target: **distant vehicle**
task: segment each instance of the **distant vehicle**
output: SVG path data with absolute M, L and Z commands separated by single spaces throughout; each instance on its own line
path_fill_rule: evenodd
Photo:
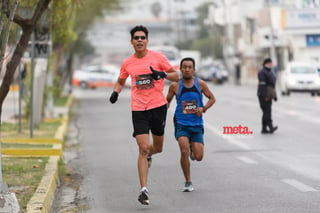
M 313 97 L 315 94 L 320 95 L 320 79 L 319 74 L 317 68 L 313 65 L 308 63 L 302 62 L 292 62 L 287 65 L 287 66 L 285 70 L 282 74 L 280 79 L 281 93 L 283 95 L 290 95 L 291 92 L 310 92 Z
M 160 52 L 164 54 L 167 58 L 172 66 L 177 70 L 179 70 L 180 63 L 181 57 L 179 50 L 176 47 L 167 45 L 161 45 L 159 46 L 149 46 L 150 51 L 151 50 Z
M 113 65 L 109 65 L 96 64 L 92 65 L 88 65 L 80 69 L 75 71 L 73 75 L 73 85 L 75 86 L 79 86 L 82 88 L 94 88 L 92 89 L 99 87 L 112 87 L 118 76 L 119 70 L 121 69 Z
M 218 84 L 222 84 L 227 81 L 229 76 L 228 72 L 225 67 L 221 64 L 208 64 L 200 67 L 200 69 L 196 71 L 196 76 L 197 76 L 203 80 L 206 81 L 212 81 Z

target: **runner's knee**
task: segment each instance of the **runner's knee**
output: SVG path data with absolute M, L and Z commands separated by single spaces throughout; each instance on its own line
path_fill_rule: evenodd
M 198 154 L 200 153 L 193 153 L 193 158 L 194 156 L 195 160 L 200 161 L 202 161 L 203 157 L 203 154 L 202 153 Z
M 139 153 L 144 156 L 147 156 L 149 153 L 149 148 L 148 144 L 142 144 L 144 145 L 139 145 Z

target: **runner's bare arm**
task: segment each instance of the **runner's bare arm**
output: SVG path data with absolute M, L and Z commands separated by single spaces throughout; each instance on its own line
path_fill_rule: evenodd
M 171 68 L 165 72 L 167 72 L 167 77 L 165 78 L 171 81 L 176 82 L 179 80 L 179 75 L 177 71 L 173 68 Z
M 114 86 L 113 91 L 118 92 L 116 93 L 120 93 L 125 83 L 126 79 L 118 78 L 118 79 L 115 85 Z
M 122 88 L 125 83 L 126 79 L 124 79 L 118 78 L 118 79 L 113 89 L 113 91 L 109 99 L 109 100 L 113 105 L 118 99 L 119 93 L 121 92 Z
M 208 99 L 207 103 L 203 106 L 203 112 L 207 112 L 205 111 L 212 106 L 216 101 L 215 97 L 211 91 L 208 87 L 206 83 L 202 80 L 199 80 L 199 83 L 203 93 Z
M 168 91 L 166 98 L 168 102 L 168 106 L 167 107 L 169 108 L 171 102 L 176 93 L 176 88 L 178 83 L 175 82 L 171 84 Z

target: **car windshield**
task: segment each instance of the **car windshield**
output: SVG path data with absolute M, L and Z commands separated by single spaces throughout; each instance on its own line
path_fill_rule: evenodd
M 316 72 L 314 68 L 310 67 L 302 66 L 298 66 L 300 67 L 292 67 L 291 69 L 291 73 L 298 74 L 314 74 Z

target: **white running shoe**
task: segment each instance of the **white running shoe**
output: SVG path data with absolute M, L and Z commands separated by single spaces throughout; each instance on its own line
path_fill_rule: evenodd
M 185 185 L 183 189 L 184 192 L 192 192 L 194 189 L 192 183 L 193 182 L 185 182 Z
M 143 188 L 143 190 L 142 188 L 139 194 L 138 199 L 138 201 L 143 205 L 149 205 L 149 193 L 147 188 Z

